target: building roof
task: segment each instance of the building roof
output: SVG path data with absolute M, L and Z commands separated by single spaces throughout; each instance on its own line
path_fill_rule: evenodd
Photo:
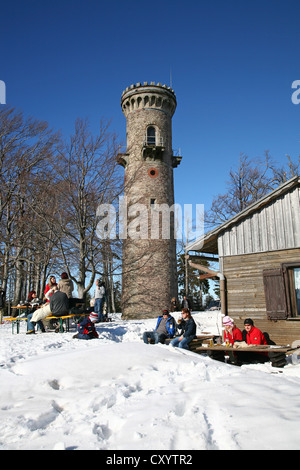
M 186 246 L 186 252 L 192 251 L 196 251 L 213 254 L 218 254 L 218 238 L 220 234 L 242 220 L 248 217 L 268 204 L 275 199 L 276 199 L 300 184 L 300 176 L 295 176 L 268 194 L 249 206 L 245 209 L 230 219 L 194 241 L 190 243 Z

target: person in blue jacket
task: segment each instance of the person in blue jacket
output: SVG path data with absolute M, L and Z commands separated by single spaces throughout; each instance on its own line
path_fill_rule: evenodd
M 181 323 L 177 325 L 177 329 L 182 330 L 182 334 L 171 341 L 171 346 L 185 349 L 189 349 L 189 343 L 195 338 L 196 334 L 196 324 L 193 318 L 190 313 L 189 309 L 183 307 L 182 312 L 182 319 Z
M 162 315 L 158 317 L 156 327 L 154 331 L 145 331 L 143 335 L 143 340 L 145 344 L 148 344 L 148 339 L 152 340 L 155 344 L 160 343 L 164 344 L 165 339 L 173 337 L 176 331 L 176 323 L 174 318 L 170 315 L 168 310 L 163 310 Z
M 78 333 L 77 334 L 73 336 L 73 338 L 89 340 L 89 339 L 98 338 L 99 336 L 95 328 L 95 322 L 97 322 L 98 318 L 98 314 L 94 312 L 91 312 L 90 315 L 85 317 L 77 326 Z

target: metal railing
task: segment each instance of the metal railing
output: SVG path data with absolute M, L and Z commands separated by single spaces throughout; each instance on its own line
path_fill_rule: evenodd
M 144 141 L 143 145 L 145 146 L 162 147 L 164 146 L 163 138 L 162 137 L 152 136 L 148 136 L 146 135 L 144 139 Z

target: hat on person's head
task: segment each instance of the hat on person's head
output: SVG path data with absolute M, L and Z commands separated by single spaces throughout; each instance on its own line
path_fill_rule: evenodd
M 232 318 L 228 316 L 225 316 L 223 319 L 223 325 L 228 325 L 233 326 L 234 322 Z
M 164 310 L 163 311 L 163 315 L 169 315 L 169 311 L 166 309 Z
M 254 324 L 253 320 L 250 318 L 246 319 L 245 318 L 244 325 L 248 324 L 246 325 L 250 325 L 253 326 Z
M 96 322 L 98 319 L 98 314 L 94 312 L 91 312 L 89 316 L 89 318 L 92 322 Z

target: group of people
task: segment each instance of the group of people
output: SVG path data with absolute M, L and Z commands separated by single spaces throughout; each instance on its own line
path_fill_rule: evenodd
M 145 344 L 148 344 L 149 340 L 155 343 L 164 343 L 167 338 L 171 338 L 170 346 L 177 347 L 184 349 L 189 349 L 189 344 L 196 336 L 196 324 L 188 308 L 182 308 L 182 318 L 177 321 L 170 314 L 168 310 L 163 310 L 162 315 L 159 316 L 154 331 L 145 331 L 143 335 L 143 340 Z M 180 335 L 175 337 L 176 331 L 180 331 Z
M 223 317 L 224 333 L 224 341 L 233 347 L 226 353 L 229 357 L 229 362 L 236 365 L 240 365 L 250 363 L 260 363 L 271 362 L 273 367 L 283 367 L 286 363 L 286 358 L 285 353 L 277 350 L 271 351 L 256 351 L 252 348 L 251 352 L 246 348 L 249 346 L 266 346 L 276 344 L 270 340 L 268 333 L 264 333 L 255 326 L 253 321 L 250 317 L 244 320 L 244 330 L 242 331 L 236 326 L 233 319 L 228 316 Z M 215 356 L 213 351 L 212 358 L 220 360 L 224 360 L 224 354 L 216 353 L 217 357 Z M 243 348 L 242 352 L 240 348 Z
M 61 278 L 57 284 L 55 276 L 50 276 L 49 281 L 45 288 L 43 300 L 38 299 L 35 291 L 30 291 L 28 298 L 28 303 L 31 308 L 29 313 L 27 315 L 27 334 L 35 334 L 35 327 L 37 326 L 43 333 L 45 330 L 44 325 L 42 320 L 49 316 L 59 317 L 68 314 L 71 305 L 70 300 L 72 298 L 74 287 L 72 280 L 68 276 L 65 272 L 61 274 Z
M 35 291 L 31 291 L 28 296 L 27 305 L 30 306 L 30 311 L 27 315 L 27 334 L 35 334 L 35 327 L 39 328 L 43 332 L 45 332 L 43 321 L 47 316 L 60 317 L 68 314 L 73 305 L 72 301 L 73 297 L 74 285 L 72 281 L 65 272 L 61 274 L 61 278 L 57 284 L 55 276 L 50 276 L 49 281 L 45 288 L 43 300 L 38 299 Z M 78 325 L 78 338 L 83 339 L 89 339 L 97 336 L 94 324 L 98 322 L 105 321 L 105 317 L 103 313 L 103 309 L 106 293 L 104 283 L 97 279 L 96 284 L 94 303 L 88 311 L 89 315 L 85 317 Z M 60 329 L 56 324 L 56 332 Z
M 250 345 L 267 345 L 268 343 L 263 333 L 259 329 L 255 327 L 252 319 L 248 318 L 244 320 L 244 328 L 243 332 L 238 328 L 236 326 L 233 319 L 229 316 L 223 317 L 224 335 L 224 343 L 228 342 L 234 349 L 229 355 L 231 363 L 238 364 L 250 362 L 265 362 L 269 360 L 268 353 L 264 352 L 252 352 L 250 353 L 246 351 L 241 352 L 237 352 L 238 349 L 242 347 L 244 348 Z
M 27 316 L 27 334 L 34 334 L 36 325 L 42 332 L 46 331 L 42 320 L 49 316 L 60 317 L 68 313 L 72 304 L 74 286 L 72 281 L 64 271 L 57 285 L 55 276 L 50 276 L 49 281 L 45 288 L 43 300 L 38 299 L 36 292 L 32 290 L 28 296 L 27 305 L 31 308 Z M 189 350 L 189 344 L 196 336 L 196 324 L 192 316 L 188 299 L 184 296 L 181 305 L 183 316 L 176 321 L 167 309 L 163 310 L 162 314 L 158 316 L 156 326 L 153 331 L 144 331 L 143 340 L 146 345 L 150 342 L 164 344 L 167 339 L 171 340 L 169 345 Z M 247 318 L 244 322 L 244 329 L 243 333 L 235 324 L 234 320 L 226 314 L 223 318 L 224 335 L 222 340 L 233 347 L 230 353 L 230 362 L 237 364 L 248 362 L 265 362 L 270 360 L 270 353 L 262 352 L 247 352 L 244 348 L 250 345 L 267 345 L 268 341 L 264 334 L 255 326 L 252 318 Z M 106 295 L 105 284 L 97 278 L 94 299 L 91 300 L 90 308 L 86 311 L 87 315 L 78 324 L 77 328 L 78 332 L 72 338 L 85 339 L 90 339 L 99 337 L 95 327 L 96 323 L 106 321 L 103 311 Z M 5 293 L 0 288 L 0 313 L 3 317 L 4 298 Z M 171 312 L 178 311 L 179 306 L 175 298 L 172 298 L 170 308 Z M 214 359 L 223 360 L 225 354 L 220 351 L 216 353 L 209 353 Z M 238 350 L 243 347 L 243 351 Z
M 263 363 L 269 361 L 273 362 L 276 357 L 276 365 L 280 367 L 285 363 L 285 354 L 281 359 L 277 352 L 274 358 L 271 352 L 263 352 L 247 351 L 247 347 L 251 345 L 267 345 L 269 344 L 265 335 L 259 329 L 255 327 L 252 319 L 248 318 L 244 320 L 244 330 L 242 331 L 236 326 L 233 319 L 228 315 L 223 317 L 223 321 L 224 333 L 220 339 L 226 344 L 232 346 L 232 349 L 228 349 L 227 353 L 229 356 L 229 362 L 236 365 L 240 365 L 244 363 Z M 196 336 L 196 324 L 188 308 L 182 308 L 182 317 L 176 321 L 170 314 L 168 310 L 163 310 L 162 314 L 158 317 L 155 329 L 152 331 L 145 331 L 143 334 L 143 340 L 145 344 L 152 343 L 165 343 L 166 339 L 170 339 L 170 346 L 189 349 L 189 344 Z M 208 350 L 208 355 L 215 359 L 225 361 L 225 352 L 217 349 L 213 351 Z M 179 336 L 175 336 L 178 331 Z M 243 347 L 243 351 L 238 350 Z
M 187 308 L 191 311 L 192 310 L 192 306 L 190 301 L 185 294 L 181 303 L 180 305 L 176 298 L 177 297 L 172 297 L 169 310 L 170 312 L 174 312 L 179 311 L 179 309 Z
M 35 291 L 29 293 L 28 300 L 31 310 L 27 317 L 27 334 L 34 334 L 36 325 L 44 333 L 43 319 L 50 315 L 58 317 L 68 314 L 74 288 L 73 281 L 63 272 L 57 285 L 55 275 L 50 277 L 44 293 L 45 297 L 44 302 L 39 300 Z M 163 310 L 162 314 L 158 317 L 155 329 L 151 331 L 144 331 L 143 340 L 146 345 L 150 342 L 165 344 L 166 339 L 170 339 L 170 346 L 189 349 L 189 344 L 196 336 L 196 324 L 192 316 L 188 299 L 184 295 L 181 305 L 183 316 L 176 321 L 167 309 Z M 266 345 L 267 341 L 262 332 L 254 326 L 253 320 L 249 318 L 244 321 L 244 332 L 237 328 L 232 318 L 225 315 L 223 319 L 224 333 L 223 339 L 236 349 L 231 355 L 232 362 L 252 360 L 263 362 L 268 359 L 266 353 L 251 353 L 251 358 L 247 352 L 236 352 L 239 347 L 252 344 L 261 345 Z M 97 278 L 94 299 L 91 300 L 90 309 L 87 310 L 88 314 L 77 325 L 78 333 L 72 337 L 80 339 L 90 339 L 99 337 L 95 327 L 96 323 L 105 321 L 103 310 L 106 294 L 104 282 Z M 175 298 L 172 298 L 170 308 L 171 312 L 178 311 L 178 304 Z

